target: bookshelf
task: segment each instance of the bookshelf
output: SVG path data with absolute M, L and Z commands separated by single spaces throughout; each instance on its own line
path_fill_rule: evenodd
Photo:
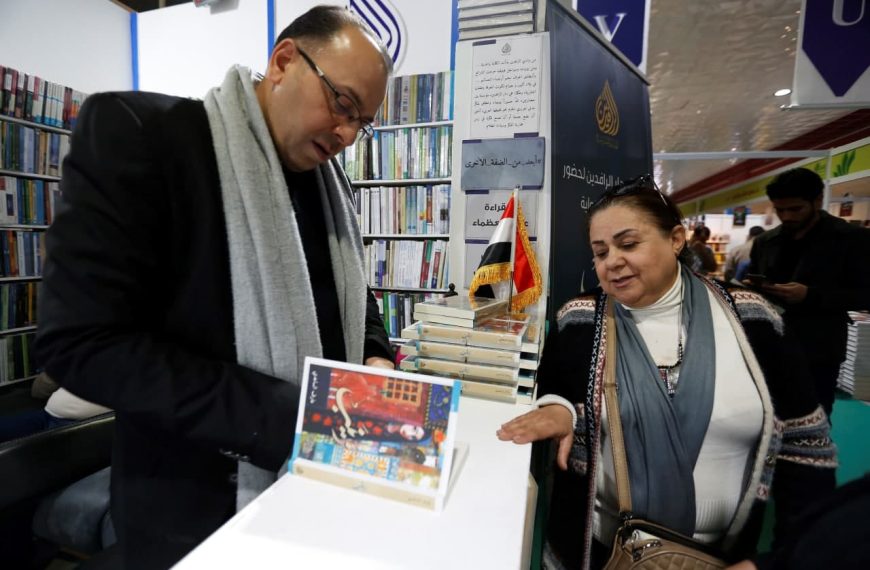
M 33 343 L 37 326 L 38 285 L 41 279 L 45 232 L 51 224 L 60 195 L 61 164 L 68 151 L 71 130 L 85 95 L 70 88 L 0 65 L 0 385 L 29 381 L 39 372 L 33 356 Z
M 719 278 L 723 278 L 728 246 L 730 242 L 728 236 L 723 236 L 708 240 L 707 244 L 710 246 L 713 251 L 717 266 L 715 271 L 711 275 Z
M 451 72 L 394 77 L 390 82 L 384 103 L 375 120 L 374 137 L 346 149 L 339 158 L 354 188 L 359 224 L 364 242 L 367 280 L 377 299 L 388 335 L 394 343 L 399 342 L 400 330 L 412 321 L 414 303 L 452 292 L 448 276 L 452 133 L 451 109 L 452 105 Z

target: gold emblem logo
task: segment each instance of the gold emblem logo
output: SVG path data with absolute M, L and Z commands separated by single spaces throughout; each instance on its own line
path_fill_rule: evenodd
M 619 115 L 617 106 L 608 81 L 605 81 L 603 89 L 601 93 L 596 100 L 595 113 L 596 111 L 596 119 L 599 130 L 604 134 L 610 136 L 616 136 L 619 131 Z

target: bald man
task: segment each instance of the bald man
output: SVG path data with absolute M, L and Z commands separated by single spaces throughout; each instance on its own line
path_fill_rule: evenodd
M 48 373 L 75 394 L 115 410 L 117 435 L 112 467 L 112 515 L 125 568 L 169 568 L 274 480 L 291 453 L 303 363 L 307 355 L 392 368 L 392 354 L 375 302 L 365 284 L 361 239 L 355 220 L 349 182 L 333 157 L 358 139 L 372 135 L 371 123 L 383 99 L 393 63 L 380 41 L 346 8 L 320 6 L 302 15 L 280 34 L 262 77 L 237 66 L 201 101 L 150 93 L 105 93 L 91 96 L 83 105 L 63 169 L 62 191 L 67 205 L 48 231 L 37 352 Z

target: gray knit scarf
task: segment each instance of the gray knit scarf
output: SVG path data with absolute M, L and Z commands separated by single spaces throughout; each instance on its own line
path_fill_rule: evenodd
M 220 180 L 229 246 L 235 340 L 238 364 L 300 386 L 305 356 L 322 357 L 318 323 L 308 269 L 294 210 L 281 164 L 257 99 L 250 70 L 236 66 L 229 70 L 222 85 L 209 91 L 204 101 L 214 145 Z M 342 321 L 347 360 L 353 363 L 362 363 L 366 306 L 366 287 L 362 259 L 362 241 L 356 221 L 347 177 L 333 159 L 315 170 L 317 187 L 297 191 L 319 191 L 324 208 L 329 249 Z M 237 509 L 243 507 L 276 480 L 277 474 L 240 461 L 238 473 Z M 294 431 L 296 410 L 287 410 L 287 434 L 290 439 Z
M 695 494 L 693 472 L 711 417 L 715 387 L 715 363 L 716 355 L 712 315 L 706 286 L 687 268 L 679 263 L 683 281 L 682 320 L 687 329 L 685 351 L 675 395 L 669 397 L 648 349 L 630 313 L 619 304 L 614 304 L 618 343 L 616 375 L 619 388 L 619 401 L 629 473 L 632 505 L 635 514 L 649 519 L 689 536 L 694 533 L 696 518 Z

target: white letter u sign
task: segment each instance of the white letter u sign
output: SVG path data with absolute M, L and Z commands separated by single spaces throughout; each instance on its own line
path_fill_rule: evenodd
M 845 20 L 844 7 L 845 0 L 834 0 L 833 4 L 832 15 L 834 23 L 839 26 L 844 26 L 844 27 L 853 25 L 861 21 L 864 15 L 865 7 L 865 0 L 860 0 L 861 8 L 860 13 L 856 19 L 848 22 Z

